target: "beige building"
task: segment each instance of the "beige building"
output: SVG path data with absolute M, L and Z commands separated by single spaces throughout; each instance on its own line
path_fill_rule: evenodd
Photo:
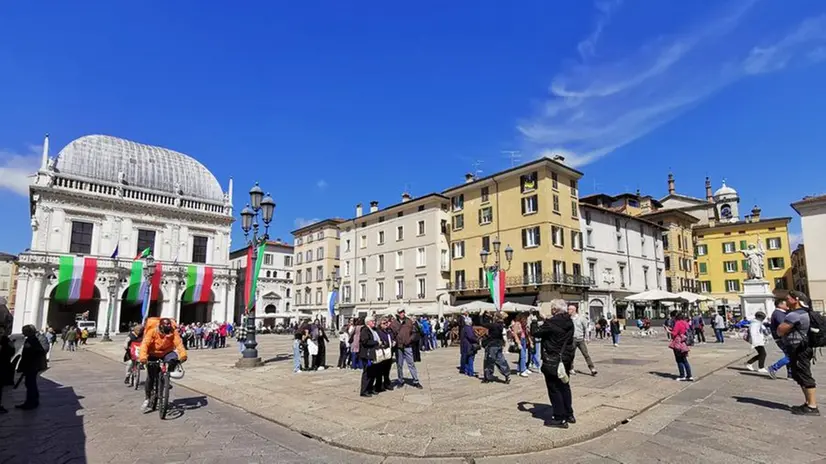
M 468 174 L 464 183 L 446 190 L 442 193 L 450 199 L 449 239 L 451 250 L 451 277 L 450 292 L 454 305 L 490 297 L 480 253 L 483 249 L 489 251 L 488 266 L 496 259 L 492 244 L 499 239 L 502 265 L 507 275 L 505 300 L 534 305 L 535 301 L 547 302 L 554 298 L 582 301 L 591 279 L 582 273 L 582 234 L 580 230 L 579 215 L 578 181 L 583 174 L 565 164 L 562 157 L 540 159 L 482 178 L 476 178 Z M 513 261 L 508 263 L 504 252 L 507 246 L 513 250 Z
M 664 254 L 665 280 L 665 289 L 670 292 L 677 293 L 684 291 L 695 293 L 699 290 L 697 280 L 697 271 L 695 259 L 694 241 L 692 227 L 699 222 L 697 218 L 685 212 L 678 210 L 660 210 L 640 215 L 640 217 L 664 227 L 668 229 L 663 233 L 662 239 Z
M 404 193 L 401 202 L 380 210 L 377 202 L 371 202 L 369 211 L 363 215 L 362 205 L 357 205 L 355 217 L 340 224 L 342 254 L 341 317 L 357 316 L 362 317 L 370 313 L 401 305 L 419 308 L 431 314 L 439 314 L 443 304 L 449 302 L 447 291 L 450 276 L 449 247 L 447 233 L 449 199 L 439 194 L 433 193 L 415 199 Z
M 293 264 L 295 273 L 293 283 L 293 305 L 302 317 L 307 317 L 323 319 L 326 325 L 329 317 L 328 300 L 328 294 L 336 284 L 336 278 L 340 276 L 339 268 L 340 256 L 340 234 L 339 225 L 345 220 L 337 218 L 320 221 L 293 231 L 294 241 L 294 249 Z
M 807 268 L 805 256 L 805 248 L 803 244 L 799 244 L 796 249 L 792 253 L 791 257 L 792 265 L 792 271 L 793 289 L 802 292 L 808 296 L 809 294 L 809 290 L 807 272 Z
M 14 308 L 14 304 L 16 296 L 17 276 L 17 256 L 0 252 L 0 297 L 6 298 L 6 305 L 13 314 Z
M 805 246 L 806 276 L 808 280 L 808 288 L 813 310 L 826 311 L 826 242 L 824 238 L 826 234 L 826 195 L 806 197 L 790 206 L 800 215 Z

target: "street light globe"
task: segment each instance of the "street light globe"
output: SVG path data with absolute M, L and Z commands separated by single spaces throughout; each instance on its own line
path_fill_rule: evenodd
M 262 213 L 262 219 L 265 224 L 269 224 L 272 219 L 276 205 L 272 197 L 268 193 L 263 199 L 260 204 Z
M 252 226 L 253 218 L 255 215 L 254 211 L 251 209 L 248 203 L 245 208 L 243 208 L 240 214 L 242 219 L 241 224 L 242 230 L 246 233 L 248 233 Z
M 262 190 L 257 182 L 256 182 L 253 188 L 249 191 L 250 199 L 250 203 L 254 211 L 258 211 L 260 207 L 264 194 L 263 190 Z
M 482 264 L 485 265 L 486 265 L 488 258 L 488 257 L 490 253 L 486 249 L 482 249 L 480 252 L 480 256 Z
M 514 251 L 513 250 L 510 246 L 511 245 L 508 245 L 505 250 L 505 253 L 506 259 L 509 262 L 513 261 L 512 260 Z
M 493 252 L 497 254 L 497 256 L 500 250 L 501 243 L 498 236 L 496 237 L 495 237 L 492 243 L 493 245 Z

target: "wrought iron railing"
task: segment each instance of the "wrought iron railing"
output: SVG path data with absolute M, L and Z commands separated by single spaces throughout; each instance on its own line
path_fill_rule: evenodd
M 594 285 L 593 281 L 589 276 L 577 275 L 562 273 L 545 273 L 540 275 L 515 275 L 507 276 L 506 281 L 506 287 L 528 286 L 535 285 L 558 285 L 582 287 L 589 287 Z M 469 281 L 451 282 L 448 285 L 448 289 L 454 291 L 487 289 L 487 282 L 478 280 L 467 280 Z

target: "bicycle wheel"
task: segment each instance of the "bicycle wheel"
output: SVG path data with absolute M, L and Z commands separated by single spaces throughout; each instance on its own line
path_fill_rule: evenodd
M 164 420 L 167 414 L 168 410 L 169 393 L 170 379 L 168 372 L 162 372 L 159 376 L 159 390 L 160 400 L 159 411 L 160 419 Z
M 150 407 L 153 412 L 157 409 L 159 396 L 159 386 L 161 374 L 159 371 L 156 377 L 153 382 L 152 388 L 152 392 L 150 396 Z

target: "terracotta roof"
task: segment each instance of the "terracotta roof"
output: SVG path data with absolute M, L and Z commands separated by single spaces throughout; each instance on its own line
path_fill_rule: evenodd
M 646 223 L 656 228 L 667 230 L 668 228 L 646 219 L 640 216 L 636 216 L 632 215 L 610 208 L 606 208 L 588 203 L 584 203 L 580 201 L 580 205 L 593 209 L 615 214 L 619 216 L 624 216 L 624 217 Z
M 799 215 L 800 213 L 798 207 L 813 203 L 826 202 L 826 194 L 821 195 L 817 195 L 804 197 L 804 198 L 798 201 L 791 204 L 791 206 Z
M 329 218 L 327 219 L 321 220 L 292 231 L 291 234 L 295 235 L 295 234 L 311 229 L 319 227 L 323 225 L 329 225 L 336 226 L 341 223 L 346 221 L 346 219 L 340 218 Z
M 754 221 L 740 220 L 736 222 L 717 222 L 712 226 L 708 224 L 696 226 L 694 230 L 703 229 L 716 229 L 733 227 L 774 222 L 778 222 L 782 221 L 786 223 L 790 222 L 793 218 L 789 217 L 765 218 L 761 217 L 758 221 Z
M 513 167 L 478 179 L 451 187 L 442 191 L 443 194 L 475 184 L 489 180 L 495 177 L 503 176 L 512 172 L 530 167 L 537 166 L 547 163 L 553 164 L 558 167 L 582 176 L 583 173 L 561 162 L 553 160 L 549 157 L 543 157 L 536 160 Z

